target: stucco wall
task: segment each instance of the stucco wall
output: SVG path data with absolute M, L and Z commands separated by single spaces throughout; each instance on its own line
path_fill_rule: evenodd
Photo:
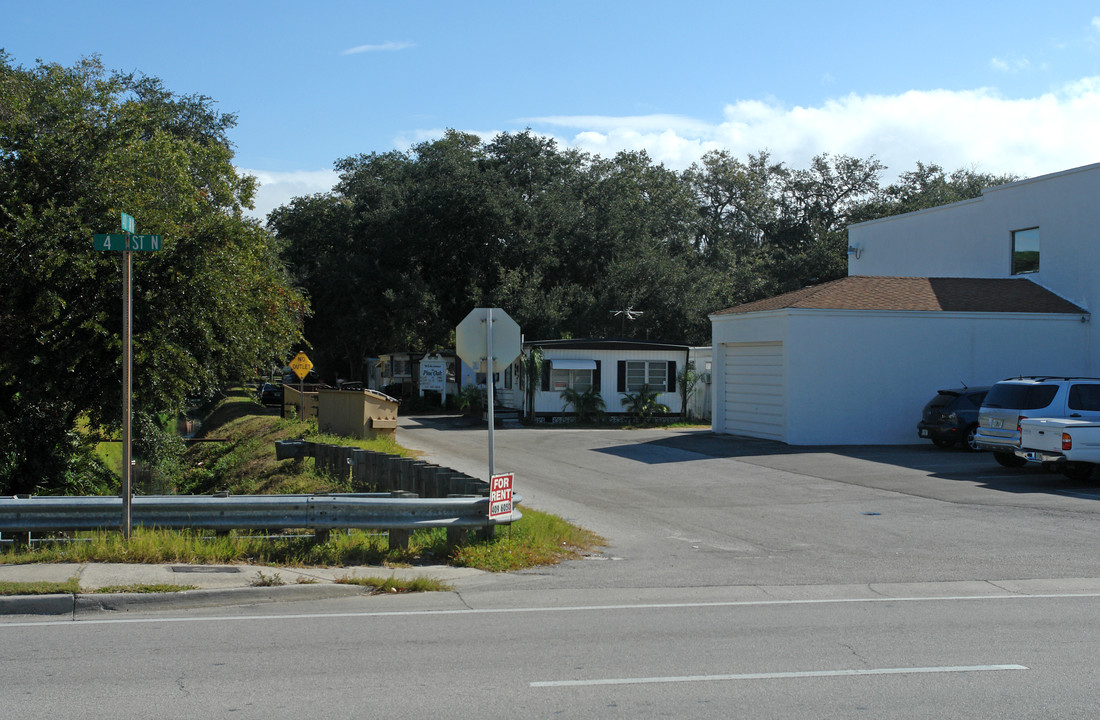
M 787 442 L 794 444 L 896 444 L 919 443 L 915 430 L 923 407 L 939 389 L 990 384 L 1000 379 L 1021 374 L 1082 374 L 1086 365 L 1086 345 L 1090 327 L 1074 316 L 1016 315 L 996 317 L 986 314 L 803 311 L 792 313 L 787 351 L 789 416 Z

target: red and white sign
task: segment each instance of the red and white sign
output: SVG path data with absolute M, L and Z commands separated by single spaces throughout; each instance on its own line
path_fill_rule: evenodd
M 510 515 L 513 509 L 513 491 L 514 473 L 505 473 L 491 476 L 489 503 L 489 520 Z

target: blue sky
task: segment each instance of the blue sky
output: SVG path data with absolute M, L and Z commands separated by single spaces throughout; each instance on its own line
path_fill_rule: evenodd
M 1100 161 L 1100 5 L 1094 2 L 871 2 L 598 2 L 441 2 L 206 2 L 91 2 L 0 0 L 0 44 L 18 64 L 31 65 L 38 59 L 70 65 L 83 55 L 100 54 L 106 67 L 158 76 L 175 92 L 207 94 L 239 119 L 233 134 L 237 166 L 261 179 L 257 216 L 297 195 L 328 190 L 334 181 L 333 162 L 349 155 L 406 148 L 453 128 L 485 135 L 527 129 L 606 157 L 625 149 L 643 149 L 673 169 L 684 169 L 710 149 L 725 149 L 740 157 L 765 149 L 796 168 L 820 152 L 878 157 L 895 173 L 914 168 L 916 161 L 1031 176 Z

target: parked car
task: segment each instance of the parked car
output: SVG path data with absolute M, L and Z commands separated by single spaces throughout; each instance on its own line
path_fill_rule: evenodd
M 948 448 L 960 443 L 964 444 L 968 450 L 979 450 L 974 440 L 978 428 L 979 410 L 990 387 L 964 388 L 939 390 L 936 396 L 925 405 L 918 427 L 919 437 L 931 440 L 937 447 Z
M 261 404 L 265 406 L 274 405 L 282 405 L 283 401 L 283 389 L 282 385 L 271 383 L 264 383 L 260 392 L 260 398 Z
M 979 428 L 974 442 L 978 447 L 993 451 L 996 462 L 1006 467 L 1021 467 L 1027 461 L 1014 453 L 1020 445 L 1020 421 L 1027 418 L 1067 418 L 1100 420 L 1100 379 L 1094 378 L 1044 376 L 1028 376 L 1007 379 L 996 383 L 987 394 L 979 414 Z
M 1089 479 L 1100 460 L 1100 422 L 1082 419 L 1060 418 L 1046 418 L 1028 419 L 1020 420 L 1021 443 L 1015 454 L 1028 462 L 1037 463 L 1061 473 L 1071 480 L 1082 481 Z

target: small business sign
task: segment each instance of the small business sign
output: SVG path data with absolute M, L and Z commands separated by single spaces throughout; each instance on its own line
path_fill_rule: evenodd
M 422 392 L 427 390 L 445 393 L 447 377 L 447 364 L 445 359 L 437 356 L 420 360 L 419 366 L 420 372 L 419 387 Z
M 495 474 L 491 477 L 489 503 L 489 519 L 492 520 L 497 518 L 510 516 L 513 509 L 513 491 L 514 473 Z

